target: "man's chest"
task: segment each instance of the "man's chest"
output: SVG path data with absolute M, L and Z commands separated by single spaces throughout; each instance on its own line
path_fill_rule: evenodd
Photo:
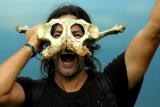
M 46 94 L 42 95 L 37 104 L 36 107 L 45 107 L 43 106 L 48 107 L 105 107 L 107 106 L 106 101 L 106 100 L 100 92 L 96 86 L 92 85 L 93 86 L 85 89 L 87 90 L 82 90 L 81 92 L 73 93 L 65 93 L 58 90 L 59 91 L 55 90 L 53 90 L 55 91 L 49 94 L 45 93 Z

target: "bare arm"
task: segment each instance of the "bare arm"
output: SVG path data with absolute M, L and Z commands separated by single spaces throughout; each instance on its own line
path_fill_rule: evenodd
M 125 59 L 127 70 L 129 88 L 131 89 L 143 76 L 147 69 L 152 58 L 153 57 L 156 50 L 157 49 L 160 42 L 160 0 L 157 0 L 157 1 L 154 7 L 151 15 L 148 21 L 148 22 L 144 28 L 137 33 L 137 34 L 130 44 L 126 51 L 125 55 Z
M 25 65 L 31 58 L 33 53 L 32 52 L 31 48 L 26 46 L 23 46 L 21 49 L 8 59 L 3 63 L 0 66 L 0 77 L 1 75 L 0 82 L 0 106 L 6 107 L 11 106 L 16 106 L 16 107 L 25 100 L 25 95 L 22 87 L 15 81 L 17 77 Z M 39 49 L 40 42 L 37 38 L 36 33 L 35 35 L 35 31 L 37 28 L 37 27 L 25 33 L 28 35 L 26 36 L 27 40 L 26 41 L 30 43 L 35 47 L 36 51 L 40 50 Z

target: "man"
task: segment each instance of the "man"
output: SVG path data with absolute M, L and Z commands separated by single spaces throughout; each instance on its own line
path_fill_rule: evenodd
M 55 55 L 50 61 L 43 62 L 42 66 L 47 73 L 48 73 L 48 77 L 40 80 L 34 81 L 30 79 L 24 78 L 19 78 L 16 80 L 17 76 L 25 65 L 32 57 L 35 49 L 36 52 L 40 51 L 41 41 L 37 39 L 37 35 L 35 32 L 42 26 L 39 25 L 26 32 L 26 41 L 30 46 L 26 45 L 2 64 L 0 66 L 0 106 L 5 107 L 16 107 L 20 106 L 25 107 L 41 107 L 45 106 L 50 107 L 67 107 L 83 106 L 87 107 L 94 106 L 92 107 L 108 106 L 106 99 L 101 92 L 97 86 L 95 78 L 100 73 L 94 72 L 97 69 L 93 62 L 93 57 L 83 56 L 85 57 L 80 56 L 69 50 L 63 50 Z M 120 55 L 111 63 L 107 66 L 102 74 L 104 76 L 110 81 L 113 87 L 113 92 L 116 97 L 116 105 L 124 107 L 129 107 L 133 106 L 138 92 L 141 85 L 141 81 L 148 66 L 160 42 L 160 0 L 157 1 L 148 22 L 144 28 L 138 32 L 128 47 L 125 52 Z M 76 6 L 69 5 L 56 9 L 50 16 L 48 20 L 49 21 L 54 18 L 63 19 L 67 18 L 74 19 L 83 19 L 88 22 L 91 23 L 90 19 L 83 9 Z M 82 29 L 79 25 L 75 25 L 71 27 L 71 31 L 75 38 L 81 38 L 84 33 Z M 59 38 L 64 28 L 60 25 L 56 25 L 53 29 L 51 33 L 54 38 Z M 94 49 L 93 44 L 88 44 L 86 45 L 90 50 L 94 55 Z

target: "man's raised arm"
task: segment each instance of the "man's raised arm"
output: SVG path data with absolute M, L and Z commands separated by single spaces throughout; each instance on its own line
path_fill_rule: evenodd
M 155 5 L 152 11 L 151 15 L 148 20 L 148 22 L 145 27 L 141 30 L 140 30 L 132 41 L 129 45 L 129 46 L 126 51 L 125 55 L 126 69 L 127 67 L 128 82 L 130 90 L 141 78 L 142 78 L 148 67 L 152 58 L 153 57 L 160 42 L 160 0 L 157 0 Z

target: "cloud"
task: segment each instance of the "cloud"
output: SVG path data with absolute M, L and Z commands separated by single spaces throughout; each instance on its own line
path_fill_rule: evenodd
M 127 16 L 128 14 L 133 15 L 141 15 L 141 16 L 149 13 L 149 9 L 152 7 L 153 1 L 152 2 L 150 1 L 138 0 L 130 1 L 124 0 L 120 2 L 118 2 L 115 0 L 108 0 L 107 2 L 104 0 L 100 1 L 102 2 L 96 1 L 90 1 L 86 2 L 85 0 L 80 1 L 68 0 L 70 1 L 64 0 L 58 0 L 60 1 L 54 0 L 47 0 L 49 1 L 41 0 L 34 0 L 36 1 L 30 0 L 15 0 L 17 1 L 10 0 L 6 0 L 4 1 L 0 1 L 0 15 L 1 13 L 0 21 L 0 25 L 1 23 L 0 29 L 13 29 L 16 24 L 27 24 L 31 26 L 32 26 L 39 23 L 44 22 L 52 10 L 52 9 L 56 8 L 59 4 L 66 2 L 70 2 L 74 4 L 82 6 L 86 10 L 93 16 L 94 21 L 100 25 L 100 24 L 109 23 L 114 23 L 116 19 L 117 20 L 123 19 L 121 17 Z M 121 18 L 119 19 L 118 19 L 119 17 Z M 97 7 L 99 8 L 94 8 Z
M 138 0 L 140 1 L 134 1 L 133 3 L 133 0 L 130 4 L 126 5 L 126 9 L 125 12 L 129 14 L 142 16 L 147 15 L 150 13 L 154 3 L 154 1 L 146 1 L 140 0 L 142 1 Z
M 3 30 L 9 30 L 13 29 L 16 25 L 17 24 L 27 24 L 31 26 L 35 25 L 36 24 L 45 22 L 48 16 L 52 10 L 54 8 L 58 6 L 56 5 L 63 1 L 63 0 L 58 1 L 54 0 L 50 0 L 46 2 L 45 0 L 34 0 L 36 1 L 30 0 L 15 0 L 17 1 L 10 0 L 6 0 L 4 1 L 0 1 L 0 29 Z

